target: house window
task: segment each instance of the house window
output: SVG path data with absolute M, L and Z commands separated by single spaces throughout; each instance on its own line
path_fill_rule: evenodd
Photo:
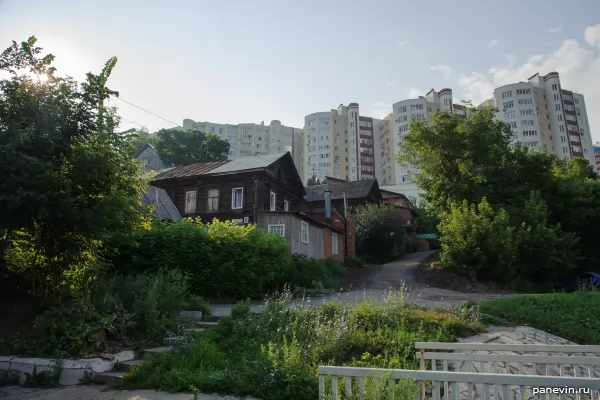
M 232 191 L 232 204 L 231 208 L 234 209 L 242 209 L 243 207 L 243 188 L 239 187 L 241 188 L 233 188 Z
M 208 191 L 208 203 L 207 207 L 208 207 L 207 211 L 210 212 L 217 212 L 218 210 L 219 196 L 219 190 L 217 189 L 212 189 Z
M 338 254 L 338 237 L 337 233 L 333 232 L 332 233 L 332 254 Z
M 270 194 L 270 211 L 275 211 L 276 209 L 276 193 L 271 191 Z
M 286 200 L 284 200 L 284 211 L 289 211 L 289 202 Z
M 309 236 L 308 229 L 309 227 L 307 222 L 303 221 L 301 221 L 301 241 L 304 243 L 309 243 Z
M 277 234 L 281 236 L 281 237 L 285 237 L 285 225 L 283 224 L 275 224 L 273 225 L 269 224 L 268 227 L 268 233 L 271 234 Z
M 197 191 L 187 191 L 185 195 L 185 213 L 187 214 L 196 212 L 197 196 Z

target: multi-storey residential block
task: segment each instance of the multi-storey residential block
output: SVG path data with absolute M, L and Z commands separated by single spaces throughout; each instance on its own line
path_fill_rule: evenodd
M 548 153 L 555 153 L 560 157 L 569 159 L 580 158 L 585 158 L 591 165 L 595 165 L 594 154 L 585 104 L 583 95 L 562 89 L 558 72 L 552 72 L 544 76 L 536 74 L 529 78 L 527 82 L 520 82 L 503 86 L 496 89 L 492 98 L 484 102 L 480 107 L 492 106 L 498 108 L 497 118 L 509 124 L 513 131 L 513 143 L 519 142 L 528 147 L 538 149 Z
M 378 136 L 374 134 L 375 128 L 378 124 L 378 120 L 360 115 L 358 103 L 351 103 L 347 106 L 340 104 L 337 109 L 332 109 L 327 112 L 318 112 L 306 116 L 305 120 L 302 151 L 302 176 L 305 181 L 315 174 L 320 180 L 327 176 L 353 181 L 357 180 L 372 179 L 376 178 L 376 151 L 379 147 Z
M 215 134 L 220 138 L 229 142 L 230 146 L 229 160 L 231 160 L 243 157 L 270 154 L 274 154 L 289 151 L 293 159 L 299 172 L 301 168 L 302 138 L 302 129 L 290 127 L 282 125 L 280 121 L 274 120 L 268 125 L 264 125 L 264 121 L 259 124 L 249 123 L 237 124 L 222 124 L 207 122 L 197 122 L 190 119 L 184 119 L 183 124 L 183 128 L 190 129 L 195 129 L 207 133 Z
M 596 172 L 600 175 L 600 142 L 599 142 L 593 145 L 593 147 L 595 160 L 595 164 L 594 164 Z

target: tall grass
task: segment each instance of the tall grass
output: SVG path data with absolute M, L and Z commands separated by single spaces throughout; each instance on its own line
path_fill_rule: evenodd
M 318 397 L 318 385 L 317 366 L 322 365 L 340 365 L 385 368 L 418 368 L 414 346 L 414 341 L 452 341 L 458 336 L 479 332 L 482 326 L 473 315 L 462 309 L 439 311 L 419 308 L 406 303 L 404 291 L 388 291 L 381 302 L 369 301 L 355 305 L 342 305 L 335 303 L 316 304 L 308 299 L 297 301 L 288 289 L 269 298 L 260 314 L 251 312 L 248 302 L 240 302 L 234 308 L 230 317 L 222 319 L 218 327 L 200 333 L 182 345 L 156 359 L 150 360 L 125 376 L 123 383 L 126 388 L 148 387 L 177 391 L 192 387 L 202 391 L 217 391 L 225 393 L 256 396 L 264 400 L 277 399 L 314 399 Z

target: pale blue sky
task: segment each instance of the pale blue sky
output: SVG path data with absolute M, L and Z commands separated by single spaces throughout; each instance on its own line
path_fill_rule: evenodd
M 533 72 L 547 73 L 551 67 L 561 73 L 564 87 L 585 94 L 589 114 L 600 114 L 600 38 L 597 44 L 591 30 L 587 43 L 584 39 L 585 28 L 600 24 L 600 0 L 506 0 L 406 1 L 402 0 L 336 1 L 237 0 L 233 1 L 73 0 L 0 0 L 0 49 L 34 34 L 42 47 L 56 55 L 58 71 L 80 78 L 89 70 L 99 71 L 109 57 L 115 55 L 119 60 L 109 85 L 120 92 L 123 98 L 179 124 L 186 118 L 224 123 L 257 122 L 278 119 L 287 125 L 302 127 L 305 114 L 332 109 L 340 103 L 358 102 L 364 115 L 381 116 L 390 111 L 392 103 L 432 88 L 452 87 L 456 98 L 469 97 L 476 101 L 491 94 L 493 87 L 508 80 L 526 80 Z M 123 117 L 154 130 L 172 125 L 115 100 Z M 600 117 L 594 116 L 591 128 L 593 137 L 600 141 Z M 122 127 L 134 126 L 125 120 Z

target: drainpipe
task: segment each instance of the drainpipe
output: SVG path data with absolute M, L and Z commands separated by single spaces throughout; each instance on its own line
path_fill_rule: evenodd
M 331 189 L 330 191 L 329 189 L 325 191 L 325 212 L 326 220 L 327 224 L 331 224 Z

